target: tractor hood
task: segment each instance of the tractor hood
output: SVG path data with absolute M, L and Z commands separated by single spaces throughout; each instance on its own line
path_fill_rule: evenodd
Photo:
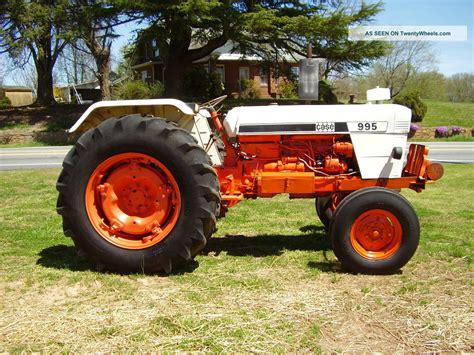
M 282 106 L 276 105 L 235 108 L 229 111 L 224 122 L 224 126 L 229 136 L 234 137 L 240 135 L 270 135 L 343 133 L 358 132 L 387 133 L 396 133 L 405 134 L 409 132 L 411 117 L 411 110 L 403 106 L 394 104 L 365 104 L 361 105 L 294 105 Z

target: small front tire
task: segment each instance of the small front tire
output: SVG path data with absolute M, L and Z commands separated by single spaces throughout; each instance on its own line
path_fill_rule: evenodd
M 343 200 L 335 211 L 330 233 L 333 249 L 336 256 L 345 268 L 352 272 L 368 274 L 391 274 L 403 267 L 415 253 L 419 242 L 420 226 L 415 210 L 403 196 L 391 190 L 384 188 L 375 187 L 362 189 L 353 193 Z

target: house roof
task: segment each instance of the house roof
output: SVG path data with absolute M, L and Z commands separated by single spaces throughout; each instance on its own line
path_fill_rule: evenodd
M 263 61 L 263 56 L 258 55 L 258 47 L 262 45 L 256 45 L 256 53 L 252 54 L 243 54 L 238 51 L 234 42 L 232 41 L 227 41 L 226 44 L 214 50 L 210 56 L 215 58 L 217 55 L 217 60 L 226 61 Z M 279 58 L 284 60 L 288 62 L 297 63 L 300 59 L 305 58 L 299 55 L 293 55 L 283 50 L 279 50 L 278 53 Z M 263 52 L 266 48 L 262 48 L 261 51 Z
M 256 53 L 252 54 L 244 54 L 239 52 L 237 46 L 233 41 L 229 40 L 222 46 L 214 50 L 211 54 L 196 61 L 193 63 L 202 63 L 206 62 L 211 58 L 216 60 L 223 61 L 252 61 L 256 62 L 264 60 L 263 55 L 261 56 Z M 294 55 L 282 50 L 279 50 L 278 55 L 279 59 L 291 63 L 298 63 L 298 61 L 304 57 L 296 54 Z M 132 69 L 139 69 L 147 66 L 153 64 L 161 64 L 162 61 L 151 60 L 146 62 L 142 62 L 132 66 Z M 191 42 L 190 49 L 198 48 L 200 44 L 195 42 Z M 263 47 L 262 50 L 263 53 Z
M 0 85 L 0 90 L 9 91 L 15 91 L 32 92 L 33 90 L 33 89 L 28 87 L 22 86 L 18 86 L 2 85 L 1 87 Z

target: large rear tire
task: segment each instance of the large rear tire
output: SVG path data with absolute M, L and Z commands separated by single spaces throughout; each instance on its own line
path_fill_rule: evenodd
M 215 230 L 216 217 L 220 208 L 219 184 L 209 157 L 188 132 L 169 122 L 159 119 L 133 115 L 117 119 L 108 119 L 95 128 L 85 133 L 66 156 L 57 184 L 59 193 L 57 211 L 63 218 L 64 233 L 72 238 L 77 248 L 91 260 L 97 268 L 127 273 L 132 272 L 163 272 L 167 273 L 191 260 L 206 244 L 207 240 Z
M 414 254 L 419 242 L 420 226 L 415 210 L 407 200 L 397 192 L 384 188 L 375 187 L 362 189 L 352 193 L 339 204 L 335 212 L 331 227 L 330 234 L 334 253 L 345 268 L 353 272 L 371 274 L 389 274 L 398 270 L 406 264 Z

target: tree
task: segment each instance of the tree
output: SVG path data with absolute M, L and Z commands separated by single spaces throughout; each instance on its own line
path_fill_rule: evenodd
M 470 73 L 459 73 L 451 76 L 447 81 L 447 93 L 449 101 L 470 102 L 474 102 L 474 74 Z
M 73 45 L 70 44 L 66 46 L 60 55 L 54 72 L 62 82 L 77 84 L 93 80 L 96 76 L 96 70 L 94 58 L 92 56 L 87 50 L 82 40 L 76 40 Z
M 76 37 L 83 41 L 89 52 L 94 57 L 96 68 L 96 76 L 99 82 L 102 99 L 107 100 L 111 98 L 109 77 L 111 69 L 111 48 L 113 41 L 117 36 L 114 30 L 117 25 L 132 20 L 133 18 L 122 16 L 121 9 L 113 4 L 115 2 L 107 2 L 95 0 L 71 0 L 72 5 L 70 13 L 73 26 L 71 30 L 74 31 Z
M 13 81 L 16 85 L 28 87 L 32 89 L 34 97 L 37 97 L 38 93 L 38 82 L 37 71 L 33 63 L 28 62 L 20 67 L 14 69 Z
M 9 54 L 11 58 L 15 60 L 18 65 L 23 65 L 32 59 L 36 68 L 37 78 L 37 104 L 46 105 L 54 103 L 53 88 L 53 68 L 59 55 L 67 43 L 68 33 L 65 29 L 67 0 L 38 0 L 34 1 L 20 0 L 4 0 L 0 8 L 0 52 Z
M 123 46 L 120 50 L 120 55 L 115 71 L 119 78 L 132 78 L 133 76 L 132 63 L 133 59 L 133 55 L 136 51 L 135 47 L 132 43 L 131 45 L 127 45 Z
M 3 83 L 4 77 L 5 77 L 9 70 L 8 62 L 8 58 L 5 57 L 7 56 L 0 56 L 0 87 Z
M 433 70 L 421 72 L 419 71 L 411 75 L 407 82 L 406 86 L 404 89 L 405 92 L 418 92 L 423 99 L 446 100 L 447 98 L 447 79 L 443 74 Z
M 322 76 L 327 79 L 331 72 L 339 77 L 348 75 L 352 72 L 359 72 L 385 53 L 387 49 L 387 44 L 379 41 L 349 41 L 348 28 L 352 26 L 359 26 L 369 23 L 383 8 L 380 2 L 368 4 L 364 2 L 345 0 L 335 0 L 333 1 L 320 1 L 318 6 L 314 7 L 306 19 L 294 18 L 283 26 L 275 42 L 277 47 L 281 48 L 290 53 L 296 53 L 302 56 L 306 56 L 307 43 L 312 46 L 313 56 L 326 59 L 322 72 Z
M 269 1 L 245 0 L 241 1 L 217 0 L 186 0 L 175 2 L 164 1 L 154 2 L 139 0 L 130 5 L 129 1 L 123 0 L 122 7 L 140 14 L 151 25 L 139 35 L 139 42 L 156 40 L 166 71 L 165 96 L 181 96 L 183 92 L 184 73 L 192 63 L 207 56 L 230 39 L 239 46 L 240 53 L 255 52 L 274 61 L 282 60 L 278 53 L 304 54 L 308 43 L 314 44 L 315 55 L 329 58 L 326 74 L 332 70 L 359 69 L 370 63 L 371 60 L 383 54 L 383 47 L 379 42 L 351 43 L 347 40 L 348 24 L 362 24 L 370 20 L 381 8 L 380 3 L 345 6 L 347 1 L 340 0 L 326 1 Z
M 393 42 L 392 46 L 382 58 L 374 64 L 372 72 L 369 75 L 369 81 L 374 86 L 379 85 L 390 89 L 391 97 L 394 97 L 404 90 L 411 76 L 416 73 L 426 69 L 433 65 L 434 59 L 429 42 L 413 41 L 405 41 L 403 42 Z

